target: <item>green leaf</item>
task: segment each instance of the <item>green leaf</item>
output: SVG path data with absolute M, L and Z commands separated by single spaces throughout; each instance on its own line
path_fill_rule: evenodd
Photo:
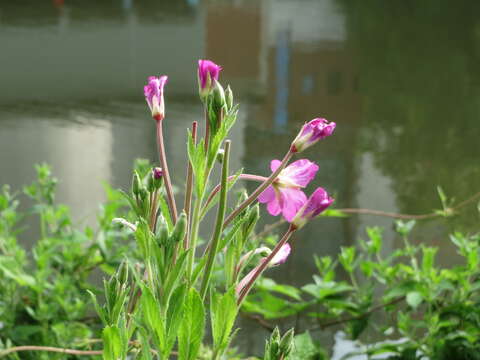
M 178 287 L 173 292 L 169 300 L 166 322 L 167 336 L 167 346 L 169 349 L 173 348 L 178 332 L 179 327 L 181 323 L 183 314 L 184 304 L 186 297 L 187 288 L 185 284 L 183 284 Z
M 232 289 L 222 295 L 214 293 L 211 298 L 211 324 L 214 350 L 221 355 L 227 348 L 231 340 L 231 334 L 238 311 L 234 289 Z
M 106 326 L 103 330 L 102 334 L 104 346 L 103 352 L 103 356 L 104 360 L 121 360 L 125 359 L 124 355 L 125 351 L 122 343 L 122 339 L 119 328 L 116 326 Z
M 407 303 L 413 308 L 415 309 L 420 305 L 423 300 L 423 299 L 422 295 L 418 292 L 416 291 L 412 291 L 407 294 L 406 299 Z
M 288 359 L 291 360 L 310 360 L 325 359 L 324 354 L 320 353 L 317 347 L 314 343 L 308 331 L 300 335 L 295 336 L 294 341 L 294 346 L 293 350 Z
M 184 310 L 178 334 L 178 344 L 179 360 L 195 360 L 198 354 L 204 331 L 205 321 L 205 311 L 203 303 L 197 291 L 193 288 L 191 288 L 185 303 L 184 306 Z
M 160 311 L 160 307 L 154 296 L 149 288 L 142 285 L 141 306 L 144 322 L 148 326 L 149 330 L 154 332 L 156 342 L 159 347 L 160 352 L 163 354 L 167 351 L 167 343 L 165 327 L 165 318 L 161 315 Z
M 5 276 L 15 281 L 18 285 L 23 286 L 27 286 L 32 288 L 36 288 L 36 282 L 35 278 L 25 273 L 21 267 L 14 258 L 9 257 L 5 256 L 0 256 L 0 271 L 2 271 Z
M 261 277 L 256 284 L 257 289 L 274 292 L 285 295 L 296 300 L 300 301 L 302 300 L 300 296 L 301 292 L 298 288 L 289 285 L 277 284 L 273 279 Z
M 302 287 L 302 290 L 315 298 L 315 299 L 320 300 L 327 298 L 330 296 L 336 295 L 354 290 L 353 287 L 344 282 L 337 283 L 332 281 L 326 282 L 320 279 L 316 279 L 316 284 L 308 284 Z

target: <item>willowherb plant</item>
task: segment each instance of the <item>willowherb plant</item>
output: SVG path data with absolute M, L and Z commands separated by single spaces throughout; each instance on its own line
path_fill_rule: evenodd
M 104 324 L 103 337 L 104 345 L 103 358 L 107 360 L 126 359 L 128 352 L 141 359 L 168 359 L 174 352 L 178 359 L 196 359 L 199 354 L 207 323 L 206 314 L 210 317 L 212 340 L 212 359 L 219 359 L 227 350 L 234 333 L 234 324 L 239 308 L 260 275 L 269 267 L 285 262 L 290 252 L 289 240 L 294 232 L 327 208 L 334 200 L 320 187 L 308 199 L 302 190 L 315 176 L 319 166 L 304 158 L 290 163 L 293 157 L 320 140 L 332 134 L 336 124 L 323 119 L 315 119 L 305 124 L 282 159 L 271 161 L 272 174 L 266 177 L 238 172 L 232 175 L 229 162 L 232 145 L 227 136 L 237 117 L 238 105 L 234 104 L 232 91 L 229 87 L 225 90 L 218 80 L 222 68 L 209 60 L 199 60 L 198 71 L 199 96 L 204 105 L 205 132 L 202 138 L 197 130 L 197 121 L 187 133 L 187 148 L 188 152 L 185 200 L 180 212 L 174 194 L 164 146 L 163 129 L 165 118 L 164 90 L 168 76 L 150 77 L 144 89 L 146 100 L 156 124 L 160 168 L 155 168 L 145 175 L 134 172 L 131 194 L 125 194 L 135 215 L 135 219 L 114 219 L 133 231 L 144 262 L 131 267 L 129 276 L 123 265 L 105 286 L 106 304 L 96 306 Z M 270 215 L 282 215 L 291 225 L 273 249 L 263 246 L 252 249 L 249 238 L 259 217 L 258 201 L 266 204 Z M 261 182 L 251 194 L 245 194 L 232 210 L 228 209 L 227 200 L 232 187 L 238 179 Z M 215 206 L 217 210 L 215 222 L 203 254 L 198 254 L 199 232 L 205 214 Z M 221 166 L 221 182 L 216 186 L 211 188 L 210 177 L 214 166 Z M 223 267 L 223 283 L 216 282 L 212 273 L 221 260 Z M 247 275 L 243 273 L 246 266 L 260 254 L 263 258 Z M 284 344 L 285 350 L 291 345 Z

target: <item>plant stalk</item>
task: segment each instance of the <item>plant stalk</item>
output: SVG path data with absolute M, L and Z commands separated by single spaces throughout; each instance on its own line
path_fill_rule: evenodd
M 214 233 L 210 243 L 210 248 L 206 265 L 205 274 L 202 281 L 200 294 L 203 300 L 204 299 L 208 288 L 215 258 L 217 254 L 219 241 L 222 233 L 227 203 L 227 185 L 229 166 L 230 140 L 226 140 L 224 147 L 224 157 L 222 166 L 221 183 L 220 198 L 218 207 Z
M 187 250 L 190 244 L 190 235 L 191 213 L 191 208 L 193 188 L 193 170 L 192 165 L 190 161 L 188 161 L 186 186 L 184 206 L 184 210 L 187 216 L 187 227 L 185 236 L 184 241 L 184 249 Z M 194 145 L 196 144 L 197 130 L 198 122 L 194 121 L 192 124 L 192 138 Z
M 256 200 L 261 193 L 270 185 L 272 184 L 280 173 L 286 166 L 293 155 L 293 151 L 289 150 L 283 159 L 281 163 L 277 169 L 269 176 L 267 180 L 262 183 L 257 189 L 230 214 L 225 221 L 223 226 L 224 228 L 234 219 L 249 205 Z
M 218 184 L 211 192 L 204 205 L 202 209 L 202 217 L 206 214 L 207 210 L 207 208 L 216 195 L 220 190 L 221 188 L 221 184 Z M 266 181 L 269 178 L 262 176 L 250 174 L 240 174 L 237 179 L 253 181 L 262 182 Z M 233 180 L 238 176 L 234 175 L 233 175 L 228 177 L 227 181 L 229 182 Z
M 162 124 L 163 120 L 156 120 L 157 130 L 157 141 L 159 157 L 160 163 L 164 173 L 164 180 L 167 196 L 167 200 L 169 208 L 171 214 L 172 222 L 175 224 L 177 220 L 177 211 L 171 182 L 165 152 Z

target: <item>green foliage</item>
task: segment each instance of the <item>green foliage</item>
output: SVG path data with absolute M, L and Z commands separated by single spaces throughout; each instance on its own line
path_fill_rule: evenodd
M 397 221 L 396 228 L 400 238 L 404 239 L 404 246 L 398 248 L 386 257 L 382 254 L 383 241 L 381 228 L 367 228 L 368 241 L 359 241 L 359 248 L 350 247 L 341 249 L 337 263 L 329 257 L 315 258 L 319 274 L 313 276 L 313 283 L 304 285 L 300 291 L 293 291 L 290 286 L 277 284 L 271 280 L 265 279 L 257 285 L 257 290 L 244 305 L 243 310 L 258 313 L 268 319 L 278 318 L 301 313 L 317 318 L 320 326 L 317 330 L 340 323 L 351 339 L 378 339 L 358 353 L 371 355 L 389 353 L 389 359 L 405 360 L 410 359 L 419 360 L 426 357 L 432 360 L 445 359 L 474 359 L 480 351 L 480 273 L 478 268 L 480 252 L 480 234 L 466 235 L 457 232 L 451 235 L 451 240 L 460 256 L 460 262 L 452 268 L 441 267 L 435 264 L 435 256 L 438 249 L 421 244 L 417 246 L 411 245 L 408 239 L 415 223 Z M 351 281 L 339 280 L 336 269 L 339 265 Z M 402 339 L 402 343 L 392 342 L 395 338 Z
M 184 315 L 180 325 L 178 336 L 178 344 L 179 360 L 195 360 L 197 357 L 203 337 L 205 322 L 205 311 L 202 299 L 194 288 L 192 288 L 189 293 L 185 302 L 184 309 Z
M 100 268 L 107 272 L 117 267 L 125 253 L 131 252 L 123 241 L 127 237 L 127 233 L 111 223 L 112 219 L 124 211 L 126 203 L 118 192 L 105 185 L 107 202 L 101 206 L 97 216 L 98 224 L 96 231 L 88 227 L 80 231 L 72 222 L 68 207 L 55 203 L 55 189 L 57 182 L 46 164 L 36 166 L 37 180 L 23 189 L 30 201 L 23 199 L 21 194 L 11 192 L 9 186 L 4 186 L 0 195 L 0 316 L 2 327 L 0 338 L 3 344 L 18 345 L 42 345 L 68 347 L 85 346 L 93 336 L 99 337 L 98 328 L 101 320 L 89 317 L 90 298 L 87 291 L 99 292 L 91 280 L 92 273 Z M 35 241 L 29 240 L 33 245 L 31 253 L 23 246 L 25 229 L 38 221 L 39 226 L 37 233 L 40 237 Z M 21 359 L 61 359 L 64 355 L 24 352 Z M 20 210 L 20 200 L 28 206 L 27 210 Z
M 214 293 L 210 303 L 211 309 L 210 309 L 213 344 L 213 351 L 216 356 L 222 355 L 228 347 L 233 337 L 232 331 L 236 317 L 238 312 L 238 308 L 236 302 L 236 298 L 233 289 L 224 294 Z

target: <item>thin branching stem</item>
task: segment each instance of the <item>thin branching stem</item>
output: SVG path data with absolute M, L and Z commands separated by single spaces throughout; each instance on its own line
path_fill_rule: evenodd
M 157 133 L 157 143 L 160 163 L 164 174 L 164 182 L 166 190 L 168 206 L 171 214 L 172 222 L 175 224 L 177 220 L 177 211 L 173 192 L 173 188 L 171 183 L 165 151 L 164 143 L 163 130 L 163 120 L 158 120 L 160 121 L 156 121 Z
M 261 193 L 269 186 L 273 183 L 280 173 L 286 166 L 293 155 L 293 151 L 289 150 L 283 159 L 281 163 L 277 169 L 268 177 L 266 181 L 265 181 L 245 200 L 227 217 L 225 221 L 223 226 L 224 228 L 233 220 L 249 205 L 256 200 Z
M 269 178 L 262 176 L 250 174 L 241 174 L 239 175 L 233 175 L 228 177 L 227 181 L 230 182 L 237 178 L 241 180 L 246 180 L 250 181 L 263 182 L 267 180 Z M 218 184 L 211 192 L 204 205 L 202 209 L 202 214 L 203 216 L 206 212 L 208 207 L 213 200 L 216 195 L 220 190 L 221 188 L 221 184 Z

